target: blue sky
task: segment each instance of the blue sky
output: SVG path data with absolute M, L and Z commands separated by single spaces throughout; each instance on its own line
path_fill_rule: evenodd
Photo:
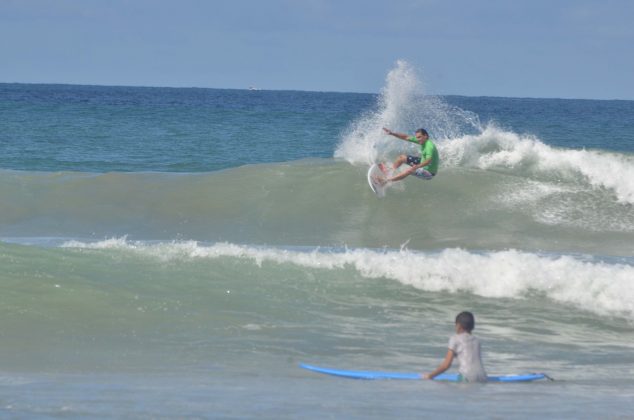
M 634 99 L 634 0 L 239 0 L 0 0 L 0 82 L 52 83 L 231 88 L 249 88 L 355 92 L 380 92 L 387 73 L 400 58 L 418 70 L 428 93 L 490 96 Z

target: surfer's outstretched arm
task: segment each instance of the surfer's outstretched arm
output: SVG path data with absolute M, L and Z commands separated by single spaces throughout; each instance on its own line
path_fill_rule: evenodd
M 406 134 L 402 133 L 394 132 L 387 128 L 383 128 L 383 131 L 387 134 L 403 140 L 407 141 L 410 136 L 409 136 Z

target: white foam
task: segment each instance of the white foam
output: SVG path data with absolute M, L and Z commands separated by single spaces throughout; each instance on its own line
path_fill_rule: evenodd
M 249 260 L 262 267 L 265 263 L 290 264 L 312 269 L 333 270 L 352 268 L 366 278 L 386 278 L 427 291 L 467 292 L 486 297 L 497 298 L 524 298 L 533 293 L 542 294 L 554 301 L 567 304 L 602 315 L 615 315 L 634 320 L 634 266 L 625 264 L 610 264 L 603 262 L 592 262 L 569 256 L 547 256 L 512 250 L 484 253 L 475 253 L 460 249 L 447 249 L 441 252 L 431 254 L 411 251 L 406 249 L 387 251 L 363 249 L 344 250 L 340 252 L 316 249 L 308 252 L 267 247 L 256 247 L 226 243 L 202 245 L 192 241 L 149 244 L 127 241 L 122 238 L 93 243 L 69 242 L 66 247 L 127 250 L 165 261 L 177 259 L 210 259 L 228 257 Z
M 524 136 L 502 130 L 489 124 L 481 134 L 467 135 L 444 142 L 440 148 L 440 152 L 443 157 L 443 167 L 470 167 L 488 170 L 501 170 L 524 176 L 552 179 L 584 184 L 593 188 L 601 188 L 613 191 L 619 203 L 634 204 L 634 157 L 621 154 L 588 150 L 579 150 L 561 149 L 549 146 L 532 136 Z

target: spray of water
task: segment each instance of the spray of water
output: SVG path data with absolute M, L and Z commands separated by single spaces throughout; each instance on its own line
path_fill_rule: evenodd
M 335 152 L 335 157 L 344 159 L 353 164 L 369 164 L 378 160 L 383 160 L 408 145 L 396 142 L 382 132 L 382 127 L 387 127 L 400 132 L 412 133 L 418 128 L 426 128 L 433 138 L 440 141 L 471 133 L 482 131 L 477 115 L 449 105 L 440 98 L 433 96 L 425 95 L 424 87 L 414 68 L 403 60 L 396 62 L 396 67 L 388 73 L 385 86 L 378 97 L 376 108 L 366 113 L 352 123 L 346 132 Z

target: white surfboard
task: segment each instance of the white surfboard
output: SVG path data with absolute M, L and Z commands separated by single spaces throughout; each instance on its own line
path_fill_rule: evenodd
M 384 197 L 385 195 L 386 184 L 384 182 L 385 178 L 385 174 L 382 172 L 377 164 L 373 164 L 369 169 L 367 175 L 368 183 L 373 192 L 379 197 Z

